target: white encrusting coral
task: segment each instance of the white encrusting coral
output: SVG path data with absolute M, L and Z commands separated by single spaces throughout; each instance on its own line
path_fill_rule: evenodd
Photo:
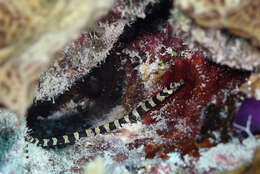
M 129 1 L 119 0 L 115 2 L 110 12 L 118 14 L 119 17 L 116 21 L 110 22 L 109 19 L 106 21 L 97 21 L 95 25 L 90 29 L 86 29 L 82 37 L 83 41 L 85 45 L 81 46 L 74 43 L 70 43 L 62 52 L 61 50 L 61 55 L 56 59 L 51 67 L 45 72 L 41 74 L 40 79 L 40 83 L 38 88 L 35 93 L 35 101 L 44 100 L 52 100 L 56 96 L 64 92 L 69 89 L 76 80 L 90 72 L 91 69 L 104 61 L 109 54 L 109 52 L 112 48 L 122 33 L 125 26 L 130 25 L 139 17 L 144 18 L 145 16 L 145 9 L 147 5 L 156 3 L 159 0 L 148 0 L 135 2 Z M 82 47 L 79 49 L 77 48 Z

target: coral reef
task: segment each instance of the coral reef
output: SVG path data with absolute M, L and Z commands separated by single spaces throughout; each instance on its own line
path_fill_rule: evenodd
M 183 15 L 176 7 L 172 10 L 173 1 L 142 0 L 116 0 L 108 13 L 97 21 L 92 27 L 84 30 L 79 38 L 69 44 L 62 50 L 55 53 L 52 64 L 47 71 L 41 74 L 33 105 L 28 112 L 26 127 L 24 122 L 17 119 L 15 115 L 7 111 L 0 110 L 0 172 L 9 174 L 13 173 L 40 174 L 45 173 L 49 174 L 64 173 L 68 174 L 109 173 L 119 174 L 142 173 L 162 174 L 171 173 L 192 173 L 196 174 L 226 172 L 258 172 L 260 139 L 259 141 L 258 109 L 259 101 L 245 98 L 250 95 L 257 96 L 258 78 L 252 78 L 257 73 L 240 69 L 252 70 L 258 65 L 258 50 L 242 39 L 236 37 L 225 31 L 205 29 L 200 28 Z M 30 143 L 25 143 L 24 136 L 29 134 L 34 137 L 45 138 L 62 135 L 95 127 L 120 118 L 137 106 L 141 102 L 153 96 L 173 82 L 184 80 L 184 85 L 171 96 L 145 113 L 142 120 L 131 124 L 124 124 L 122 128 L 106 134 L 100 134 L 80 139 L 73 144 L 51 147 L 45 149 Z M 211 8 L 226 11 L 237 9 L 251 2 L 229 6 L 215 6 Z M 28 154 L 24 149 L 28 145 Z M 242 88 L 246 93 L 241 92 Z
M 188 15 L 194 19 L 197 23 L 205 27 L 216 28 L 226 28 L 235 34 L 252 40 L 253 44 L 260 46 L 260 35 L 259 37 L 260 29 L 259 23 L 260 17 L 260 0 L 251 0 L 247 1 L 239 0 L 228 0 L 220 1 L 200 0 L 199 1 L 193 0 L 176 0 L 175 5 L 180 8 Z
M 114 4 L 108 14 L 96 22 L 94 26 L 84 32 L 83 33 L 80 38 L 73 42 L 64 49 L 60 54 L 48 71 L 42 74 L 40 78 L 40 83 L 38 89 L 35 94 L 35 101 L 44 100 L 54 100 L 54 97 L 61 94 L 70 88 L 76 80 L 88 73 L 89 73 L 92 68 L 98 66 L 98 64 L 104 62 L 110 51 L 122 33 L 124 28 L 126 28 L 138 18 L 145 18 L 145 10 L 148 5 L 153 6 L 151 5 L 159 1 L 155 0 L 147 0 L 143 1 L 139 0 L 134 2 L 131 1 L 119 0 L 114 3 Z
M 241 69 L 254 70 L 259 69 L 259 58 L 260 54 L 259 47 L 259 10 L 259 1 L 242 1 L 238 0 L 224 1 L 215 1 L 199 0 L 201 1 L 186 0 L 182 1 L 176 0 L 174 3 L 175 7 L 172 23 L 178 29 L 176 34 L 185 39 L 190 48 L 199 48 L 204 50 L 212 60 L 218 63 Z M 248 97 L 252 97 L 259 98 L 257 83 L 258 74 L 252 74 L 249 81 L 242 86 L 242 90 L 246 93 Z M 251 45 L 246 39 L 251 40 Z
M 227 65 L 231 67 L 240 69 L 240 68 L 248 70 L 252 70 L 256 68 L 259 64 L 259 58 L 260 54 L 259 49 L 254 47 L 245 40 L 243 38 L 237 37 L 231 34 L 225 30 L 220 30 L 205 28 L 201 27 L 195 23 L 189 18 L 183 14 L 181 10 L 176 7 L 173 11 L 173 16 L 170 20 L 172 24 L 176 30 L 174 31 L 176 35 L 184 40 L 187 45 L 190 49 L 200 49 L 204 51 L 204 53 L 208 55 L 208 57 L 218 64 Z
M 56 2 L 36 0 L 38 1 L 28 1 L 24 0 L 20 1 L 9 1 L 0 0 L 0 7 L 1 35 L 0 46 L 0 61 L 1 65 L 0 72 L 0 82 L 1 86 L 0 95 L 0 103 L 14 111 L 19 115 L 24 115 L 28 107 L 32 104 L 34 91 L 37 84 L 38 77 L 41 72 L 45 70 L 53 58 L 52 57 L 55 52 L 63 47 L 68 41 L 77 37 L 78 33 L 88 22 L 90 23 L 105 12 L 110 6 L 113 1 L 106 1 L 106 3 L 101 3 L 101 1 L 79 0 L 74 1 L 64 0 Z
M 224 103 L 227 97 L 236 89 L 241 85 L 248 74 L 217 65 L 207 60 L 201 52 L 189 52 L 179 39 L 172 37 L 172 30 L 171 25 L 167 25 L 163 30 L 152 33 L 143 33 L 123 51 L 129 56 L 126 64 L 128 87 L 124 97 L 124 104 L 128 108 L 133 108 L 139 102 L 159 91 L 172 81 L 178 81 L 182 79 L 185 81 L 185 86 L 174 96 L 169 99 L 162 105 L 158 106 L 155 110 L 150 112 L 145 116 L 144 121 L 147 124 L 163 121 L 166 124 L 156 131 L 161 136 L 167 138 L 166 143 L 162 144 L 158 142 L 150 143 L 146 147 L 147 157 L 153 157 L 156 155 L 166 155 L 168 151 L 173 151 L 179 148 L 184 154 L 193 151 L 196 147 L 196 139 L 201 133 L 203 122 L 201 118 L 202 113 L 211 101 L 217 106 Z M 211 119 L 216 120 L 218 117 L 216 113 Z M 150 79 L 143 75 L 148 72 Z

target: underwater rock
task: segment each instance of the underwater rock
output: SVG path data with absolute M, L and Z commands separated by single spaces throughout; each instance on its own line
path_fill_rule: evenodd
M 69 40 L 74 39 L 79 35 L 79 31 L 88 24 L 92 23 L 96 18 L 105 13 L 107 9 L 111 6 L 112 1 L 107 1 L 104 3 L 100 1 L 87 0 L 85 1 L 78 0 L 72 1 L 67 0 L 55 1 L 43 1 L 39 0 L 33 1 L 28 1 L 24 0 L 18 1 L 9 1 L 0 0 L 0 19 L 1 23 L 0 46 L 0 62 L 1 66 L 0 71 L 0 100 L 1 104 L 16 112 L 19 115 L 24 115 L 28 106 L 33 102 L 33 95 L 40 73 L 45 70 L 51 61 L 51 60 L 55 59 L 54 53 L 65 45 Z

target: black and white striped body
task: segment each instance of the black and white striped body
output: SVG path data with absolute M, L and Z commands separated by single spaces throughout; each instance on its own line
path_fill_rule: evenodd
M 94 136 L 100 134 L 104 134 L 120 128 L 125 124 L 130 123 L 135 123 L 139 120 L 148 112 L 153 108 L 164 101 L 164 100 L 170 96 L 183 86 L 184 82 L 182 79 L 180 82 L 176 83 L 172 83 L 154 96 L 143 102 L 142 102 L 134 109 L 128 114 L 121 118 L 100 126 L 93 128 L 85 129 L 85 130 L 66 135 L 48 138 L 44 138 L 40 139 L 35 137 L 27 136 L 26 135 L 25 140 L 34 144 L 38 146 L 47 147 L 73 143 L 79 140 L 80 138 Z

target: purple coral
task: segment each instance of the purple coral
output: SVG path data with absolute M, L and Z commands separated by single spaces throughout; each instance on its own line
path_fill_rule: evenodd
M 246 127 L 247 123 L 247 122 L 250 118 L 248 117 L 251 117 L 251 121 L 250 130 L 253 134 L 258 133 L 260 133 L 260 100 L 257 100 L 253 98 L 249 98 L 251 99 L 246 99 L 242 104 L 236 116 L 235 121 L 236 124 Z

